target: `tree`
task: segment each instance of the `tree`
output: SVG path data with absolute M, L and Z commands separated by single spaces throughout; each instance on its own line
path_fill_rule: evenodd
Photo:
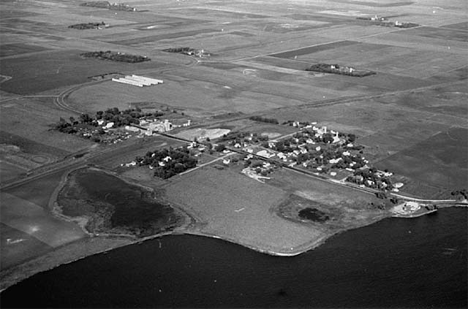
M 84 113 L 80 115 L 80 119 L 81 123 L 88 123 L 92 121 L 92 119 L 88 114 Z
M 226 148 L 227 147 L 223 144 L 219 144 L 215 147 L 215 151 L 220 152 L 224 151 Z

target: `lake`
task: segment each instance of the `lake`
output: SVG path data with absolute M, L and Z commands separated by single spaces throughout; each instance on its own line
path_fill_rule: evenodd
M 225 241 L 195 236 L 169 236 L 90 257 L 34 276 L 8 289 L 1 294 L 2 307 L 83 307 L 94 308 L 127 307 L 312 307 L 381 308 L 397 307 L 444 308 L 467 308 L 467 255 L 468 211 L 462 208 L 440 209 L 434 214 L 414 219 L 386 219 L 372 225 L 343 233 L 330 238 L 323 246 L 295 257 L 276 257 L 265 255 Z

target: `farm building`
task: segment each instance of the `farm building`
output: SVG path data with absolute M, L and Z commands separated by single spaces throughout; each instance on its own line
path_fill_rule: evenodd
M 127 76 L 119 78 L 112 78 L 112 81 L 131 85 L 139 87 L 150 86 L 159 84 L 163 84 L 163 80 L 155 79 L 141 76 L 133 75 L 127 75 Z

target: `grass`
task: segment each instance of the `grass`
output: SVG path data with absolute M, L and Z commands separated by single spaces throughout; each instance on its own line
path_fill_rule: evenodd
M 272 174 L 273 180 L 268 180 L 266 185 L 242 175 L 235 167 L 221 170 L 208 166 L 186 175 L 182 178 L 177 179 L 166 187 L 167 198 L 186 209 L 202 221 L 199 232 L 206 234 L 218 236 L 257 249 L 281 253 L 295 252 L 299 249 L 309 248 L 326 237 L 341 230 L 369 224 L 385 214 L 378 211 L 369 210 L 367 204 L 376 200 L 373 196 L 310 178 L 297 173 L 285 170 L 280 170 Z M 277 213 L 291 212 L 291 192 L 299 196 L 295 199 L 305 200 L 314 205 L 321 205 L 320 209 L 333 214 L 334 219 L 324 224 L 303 224 L 295 220 L 287 220 Z
M 286 192 L 278 188 L 257 182 L 239 173 L 235 173 L 229 170 L 218 170 L 212 167 L 206 167 L 188 174 L 183 178 L 166 187 L 166 193 L 169 200 L 177 203 L 192 212 L 206 224 L 201 229 L 202 233 L 220 236 L 226 239 L 252 247 L 279 252 L 291 252 L 291 247 L 301 246 L 323 236 L 322 232 L 297 224 L 283 220 L 274 214 L 271 209 L 283 201 L 287 197 Z M 184 190 L 180 190 L 183 186 Z

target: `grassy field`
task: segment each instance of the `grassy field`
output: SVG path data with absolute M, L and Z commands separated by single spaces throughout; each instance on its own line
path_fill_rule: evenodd
M 262 184 L 243 175 L 225 170 L 220 171 L 211 167 L 205 167 L 187 175 L 182 179 L 166 187 L 166 193 L 169 200 L 181 205 L 191 211 L 206 224 L 201 228 L 201 232 L 211 235 L 216 235 L 252 247 L 269 250 L 275 252 L 290 252 L 296 247 L 305 245 L 324 236 L 323 232 L 295 223 L 286 221 L 277 216 L 272 210 L 287 197 L 286 192 L 278 188 Z
M 297 173 L 285 170 L 277 171 L 272 175 L 273 179 L 264 184 L 244 176 L 236 169 L 227 169 L 221 170 L 210 167 L 205 167 L 183 177 L 166 186 L 166 193 L 169 200 L 186 208 L 202 221 L 199 231 L 206 234 L 218 236 L 251 247 L 274 252 L 287 253 L 292 253 L 312 247 L 329 236 L 344 229 L 366 225 L 383 216 L 381 212 L 369 209 L 367 204 L 372 201 L 377 201 L 375 197 L 314 179 Z M 303 224 L 293 220 L 286 220 L 277 214 L 289 207 L 290 195 L 293 193 L 315 205 L 321 204 L 321 209 L 333 215 L 333 220 L 324 224 Z

